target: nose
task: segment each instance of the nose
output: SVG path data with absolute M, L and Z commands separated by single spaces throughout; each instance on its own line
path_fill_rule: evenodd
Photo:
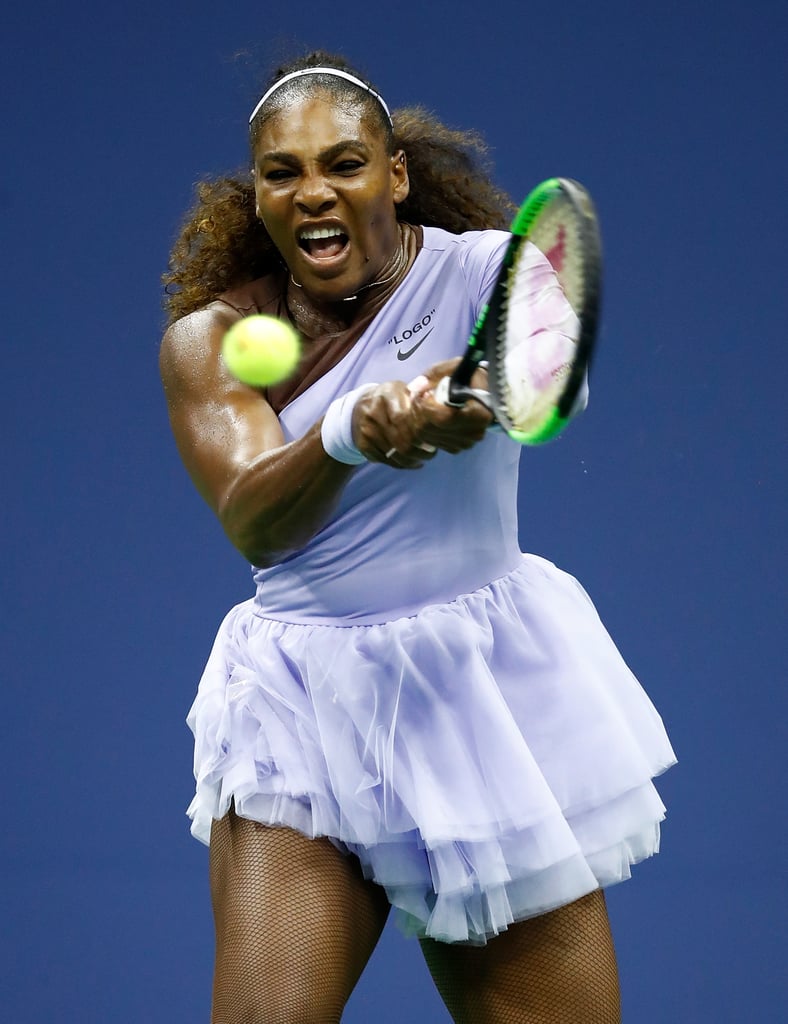
M 302 211 L 311 214 L 322 212 L 331 207 L 335 201 L 336 195 L 325 175 L 318 173 L 304 174 L 301 178 L 299 185 L 294 197 L 294 201 Z

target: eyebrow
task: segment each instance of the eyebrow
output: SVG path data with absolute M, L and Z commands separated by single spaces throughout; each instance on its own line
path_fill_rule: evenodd
M 365 156 L 369 156 L 369 147 L 359 139 L 342 140 L 323 150 L 317 155 L 320 163 L 329 163 L 343 152 L 349 149 L 357 152 Z M 301 163 L 299 158 L 291 153 L 276 151 L 272 151 L 261 154 L 260 162 L 266 161 L 277 162 L 293 165 Z

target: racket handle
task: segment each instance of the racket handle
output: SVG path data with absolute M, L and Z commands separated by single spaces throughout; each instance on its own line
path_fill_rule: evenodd
M 473 400 L 477 401 L 485 408 L 495 416 L 492 400 L 490 393 L 481 389 L 473 388 L 459 384 L 451 377 L 447 377 L 441 379 L 434 390 L 436 400 L 448 406 L 458 408 L 464 406 L 468 401 Z
M 451 378 L 445 375 L 438 383 L 434 390 L 434 394 L 436 401 L 448 406 L 462 405 L 464 402 L 453 402 L 450 397 L 451 383 Z

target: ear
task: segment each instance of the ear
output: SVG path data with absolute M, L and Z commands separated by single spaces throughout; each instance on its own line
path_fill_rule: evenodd
M 408 196 L 410 187 L 407 166 L 407 160 L 404 151 L 400 150 L 391 157 L 391 167 L 393 186 L 393 198 L 395 205 L 403 202 Z
M 258 220 L 262 220 L 259 203 L 257 199 L 257 172 L 255 167 L 253 165 L 252 170 L 252 181 L 255 192 L 255 215 Z

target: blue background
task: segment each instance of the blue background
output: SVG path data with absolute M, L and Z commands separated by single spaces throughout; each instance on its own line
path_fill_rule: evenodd
M 589 412 L 559 442 L 523 455 L 522 544 L 576 574 L 665 718 L 681 762 L 660 784 L 669 809 L 661 853 L 609 896 L 621 967 L 626 1020 L 642 1023 L 786 1019 L 786 905 L 784 591 L 786 304 L 786 7 L 783 3 L 568 1 L 554 8 L 526 0 L 326 4 L 182 3 L 86 4 L 82 6 L 31 2 L 6 15 L 2 66 L 3 422 L 2 809 L 0 976 L 3 1017 L 17 1024 L 63 1021 L 167 1022 L 208 1020 L 212 957 L 206 850 L 190 838 L 184 811 L 191 797 L 191 738 L 183 722 L 218 622 L 228 607 L 252 593 L 248 570 L 194 492 L 176 456 L 158 380 L 157 352 L 162 326 L 159 274 L 197 178 L 244 164 L 246 117 L 271 61 L 304 44 L 343 51 L 374 79 L 392 107 L 421 101 L 451 124 L 481 129 L 491 145 L 498 181 L 518 197 L 552 173 L 572 175 L 590 186 L 602 215 L 607 259 L 604 326 Z M 414 945 L 389 928 L 347 1011 L 346 1022 L 448 1021 Z

